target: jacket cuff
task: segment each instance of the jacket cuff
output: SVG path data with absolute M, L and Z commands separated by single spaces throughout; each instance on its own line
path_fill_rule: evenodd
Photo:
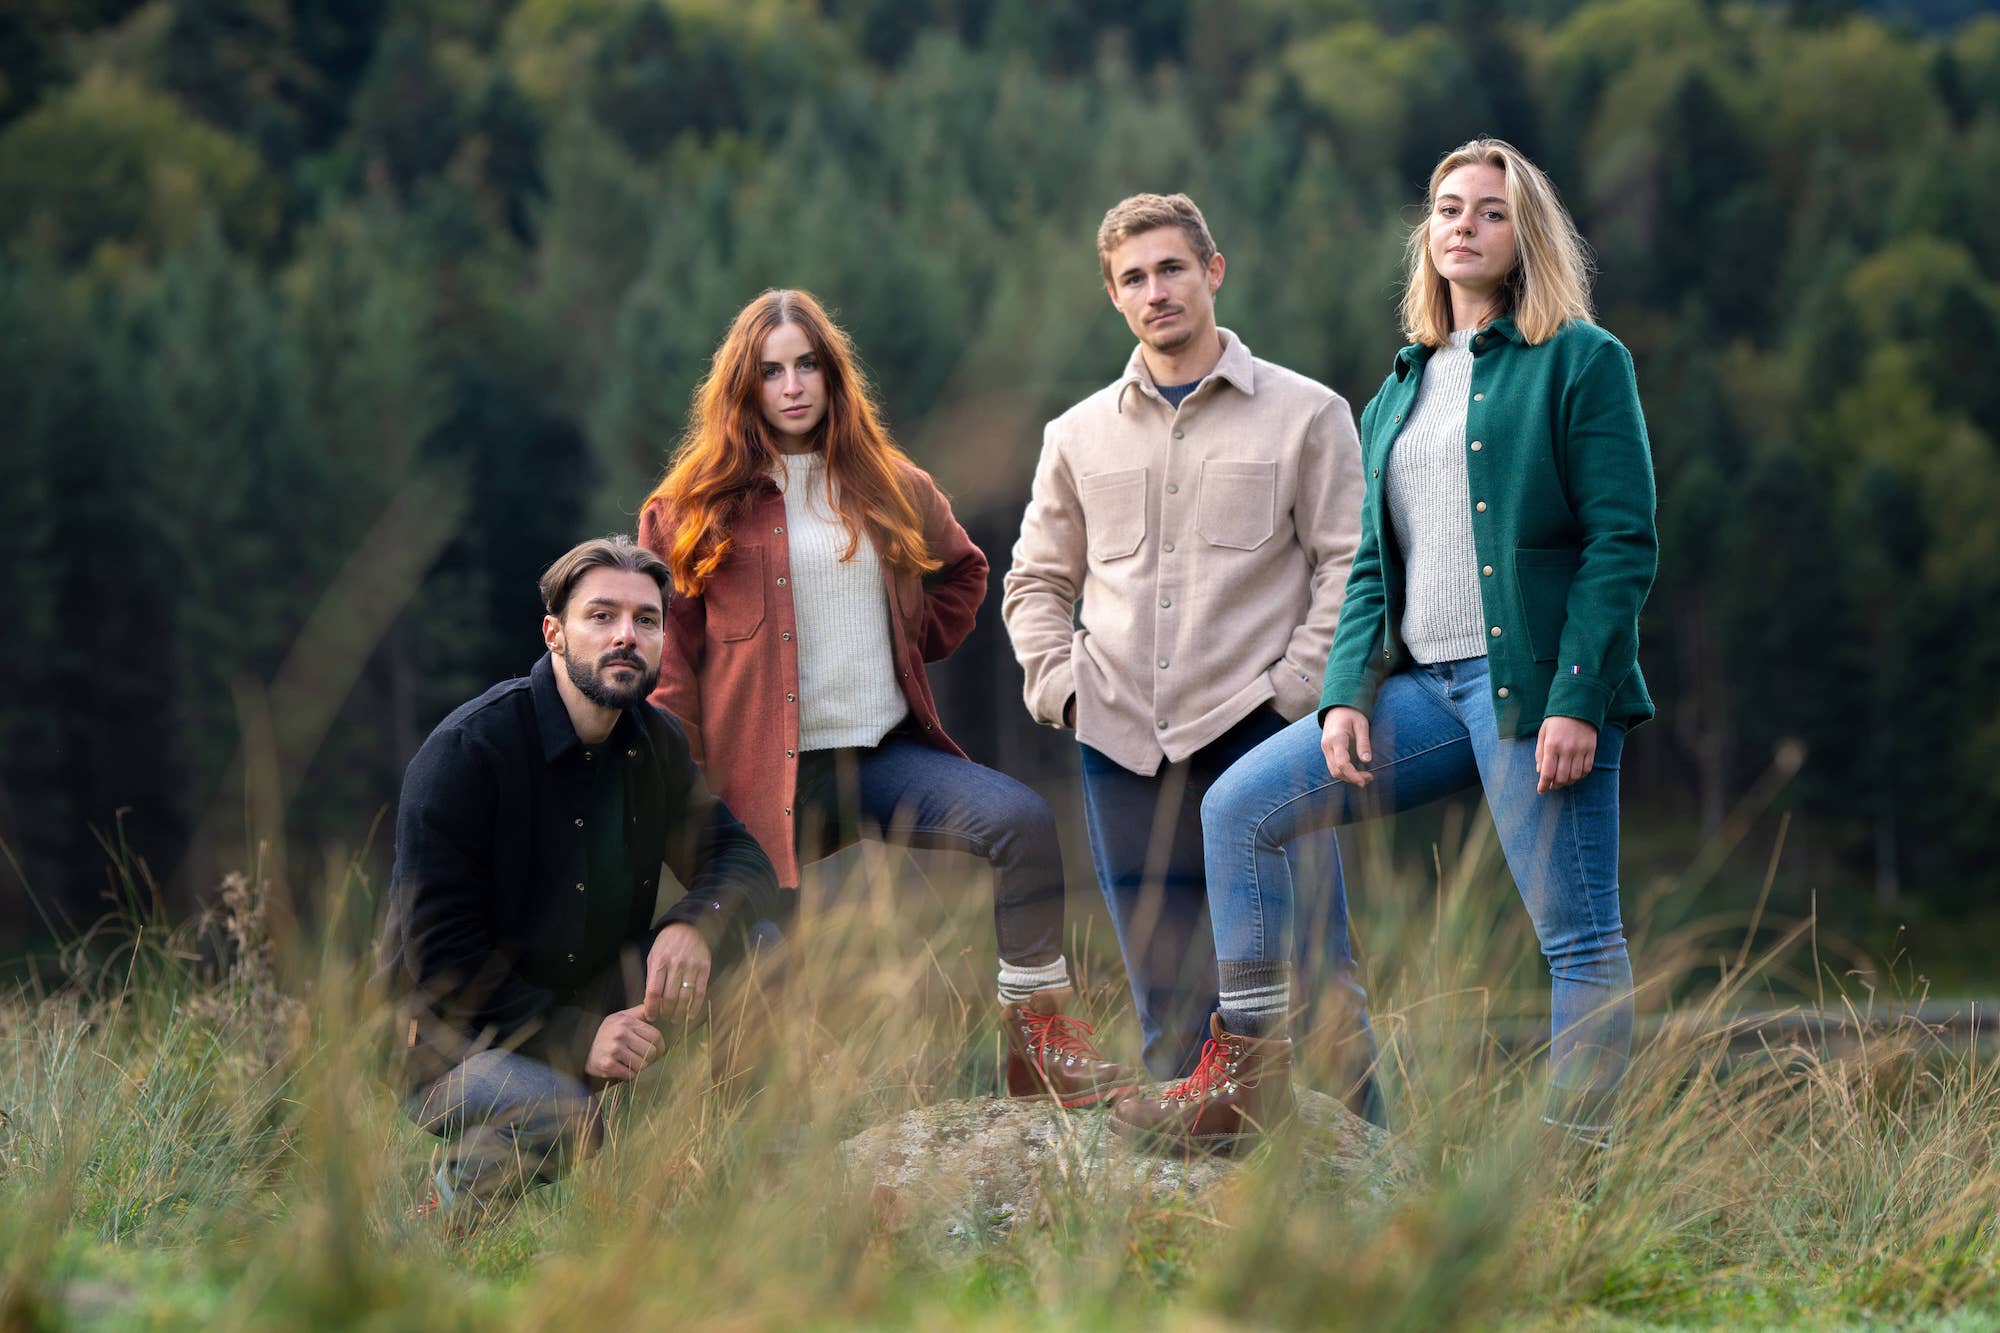
M 1050 667 L 1029 701 L 1031 714 L 1039 722 L 1057 728 L 1065 727 L 1063 716 L 1066 704 L 1076 694 L 1073 665 L 1067 660 L 1059 665 Z
M 1596 679 L 1575 674 L 1557 674 L 1551 685 L 1543 715 L 1573 717 L 1601 729 L 1610 703 L 1611 691 Z
M 1295 721 L 1313 711 L 1322 691 L 1288 659 L 1282 659 L 1266 673 L 1274 691 L 1273 705 L 1289 721 Z
M 1375 693 L 1375 681 L 1366 673 L 1329 675 L 1320 696 L 1319 705 L 1322 722 L 1326 711 L 1334 707 L 1351 707 L 1368 715 L 1372 710 Z
M 697 929 L 713 953 L 734 919 L 740 915 L 741 896 L 706 894 L 689 891 L 666 910 L 651 927 L 654 936 L 670 924 L 688 924 Z

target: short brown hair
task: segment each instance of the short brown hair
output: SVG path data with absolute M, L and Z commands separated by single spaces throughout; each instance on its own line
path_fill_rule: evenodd
M 561 556 L 544 571 L 539 582 L 540 593 L 547 613 L 561 620 L 577 583 L 593 568 L 610 568 L 647 575 L 660 587 L 663 607 L 669 595 L 671 576 L 667 565 L 651 550 L 635 543 L 629 535 L 614 534 L 580 543 Z
M 1185 193 L 1166 195 L 1142 193 L 1130 196 L 1113 206 L 1106 214 L 1097 232 L 1097 249 L 1105 282 L 1111 282 L 1110 256 L 1113 250 L 1133 236 L 1164 227 L 1178 227 L 1186 234 L 1194 251 L 1196 262 L 1205 268 L 1217 250 L 1202 213 Z

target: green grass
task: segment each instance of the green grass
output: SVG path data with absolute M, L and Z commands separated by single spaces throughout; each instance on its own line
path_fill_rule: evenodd
M 227 895 L 228 968 L 204 967 L 189 932 L 118 922 L 72 956 L 70 986 L 0 1000 L 0 1328 L 536 1328 L 560 1326 L 1179 1328 L 1300 1325 L 1392 1329 L 1991 1328 L 2000 1317 L 1997 1141 L 2000 1081 L 1989 1058 L 1912 1024 L 1875 1033 L 1862 1045 L 1731 1048 L 1728 1015 L 1798 994 L 1840 1003 L 1848 959 L 1801 926 L 1773 934 L 1745 917 L 1652 930 L 1644 901 L 1631 911 L 1642 1011 L 1671 1014 L 1634 1057 L 1615 1149 L 1587 1167 L 1551 1160 L 1534 1127 L 1538 1066 L 1497 1038 L 1499 1020 L 1546 1009 L 1546 977 L 1483 824 L 1424 876 L 1390 865 L 1383 845 L 1364 841 L 1355 914 L 1398 1138 L 1421 1168 L 1419 1181 L 1384 1202 L 1299 1173 L 1291 1148 L 1276 1143 L 1212 1195 L 1159 1202 L 1102 1176 L 1055 1185 L 1038 1216 L 941 1241 L 937 1227 L 889 1225 L 838 1165 L 838 1140 L 913 1105 L 995 1091 L 986 882 L 959 863 L 870 854 L 851 860 L 837 905 L 809 904 L 792 973 L 762 1024 L 736 1016 L 690 1032 L 617 1106 L 603 1153 L 463 1241 L 404 1217 L 421 1193 L 433 1143 L 402 1121 L 379 1078 L 380 1013 L 343 941 L 269 940 L 258 894 L 238 880 Z M 1114 1052 L 1137 1048 L 1120 976 L 1097 931 L 1078 959 L 1085 998 Z M 751 1077 L 717 1086 L 716 1046 L 748 1032 Z

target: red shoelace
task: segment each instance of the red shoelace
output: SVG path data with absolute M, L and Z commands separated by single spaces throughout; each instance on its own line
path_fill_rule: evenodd
M 1161 1096 L 1163 1100 L 1200 1098 L 1214 1088 L 1225 1085 L 1232 1080 L 1225 1067 L 1233 1052 L 1228 1045 L 1210 1037 L 1205 1043 L 1196 1067 L 1185 1079 L 1163 1090 Z
M 1034 1039 L 1039 1056 L 1045 1062 L 1051 1053 L 1095 1060 L 1102 1059 L 1091 1040 L 1094 1030 L 1091 1024 L 1066 1014 L 1041 1012 L 1024 1008 L 1021 1016 L 1034 1030 Z

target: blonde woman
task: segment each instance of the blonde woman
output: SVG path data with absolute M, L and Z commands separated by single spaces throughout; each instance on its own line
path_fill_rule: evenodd
M 1409 236 L 1404 348 L 1360 421 L 1365 488 L 1360 539 L 1316 711 L 1247 754 L 1211 788 L 1202 808 L 1208 892 L 1225 995 L 1209 1050 L 1192 1077 L 1114 1108 L 1119 1128 L 1184 1147 L 1230 1148 L 1289 1110 L 1292 885 L 1283 849 L 1310 832 L 1480 789 L 1553 977 L 1553 1029 L 1545 1119 L 1580 1142 L 1603 1145 L 1629 1049 L 1634 1003 L 1618 896 L 1618 771 L 1625 732 L 1654 713 L 1636 658 L 1638 616 L 1656 569 L 1654 477 L 1630 354 L 1592 320 L 1585 246 L 1545 175 L 1510 144 L 1486 138 L 1449 152 L 1431 174 L 1424 217 Z

